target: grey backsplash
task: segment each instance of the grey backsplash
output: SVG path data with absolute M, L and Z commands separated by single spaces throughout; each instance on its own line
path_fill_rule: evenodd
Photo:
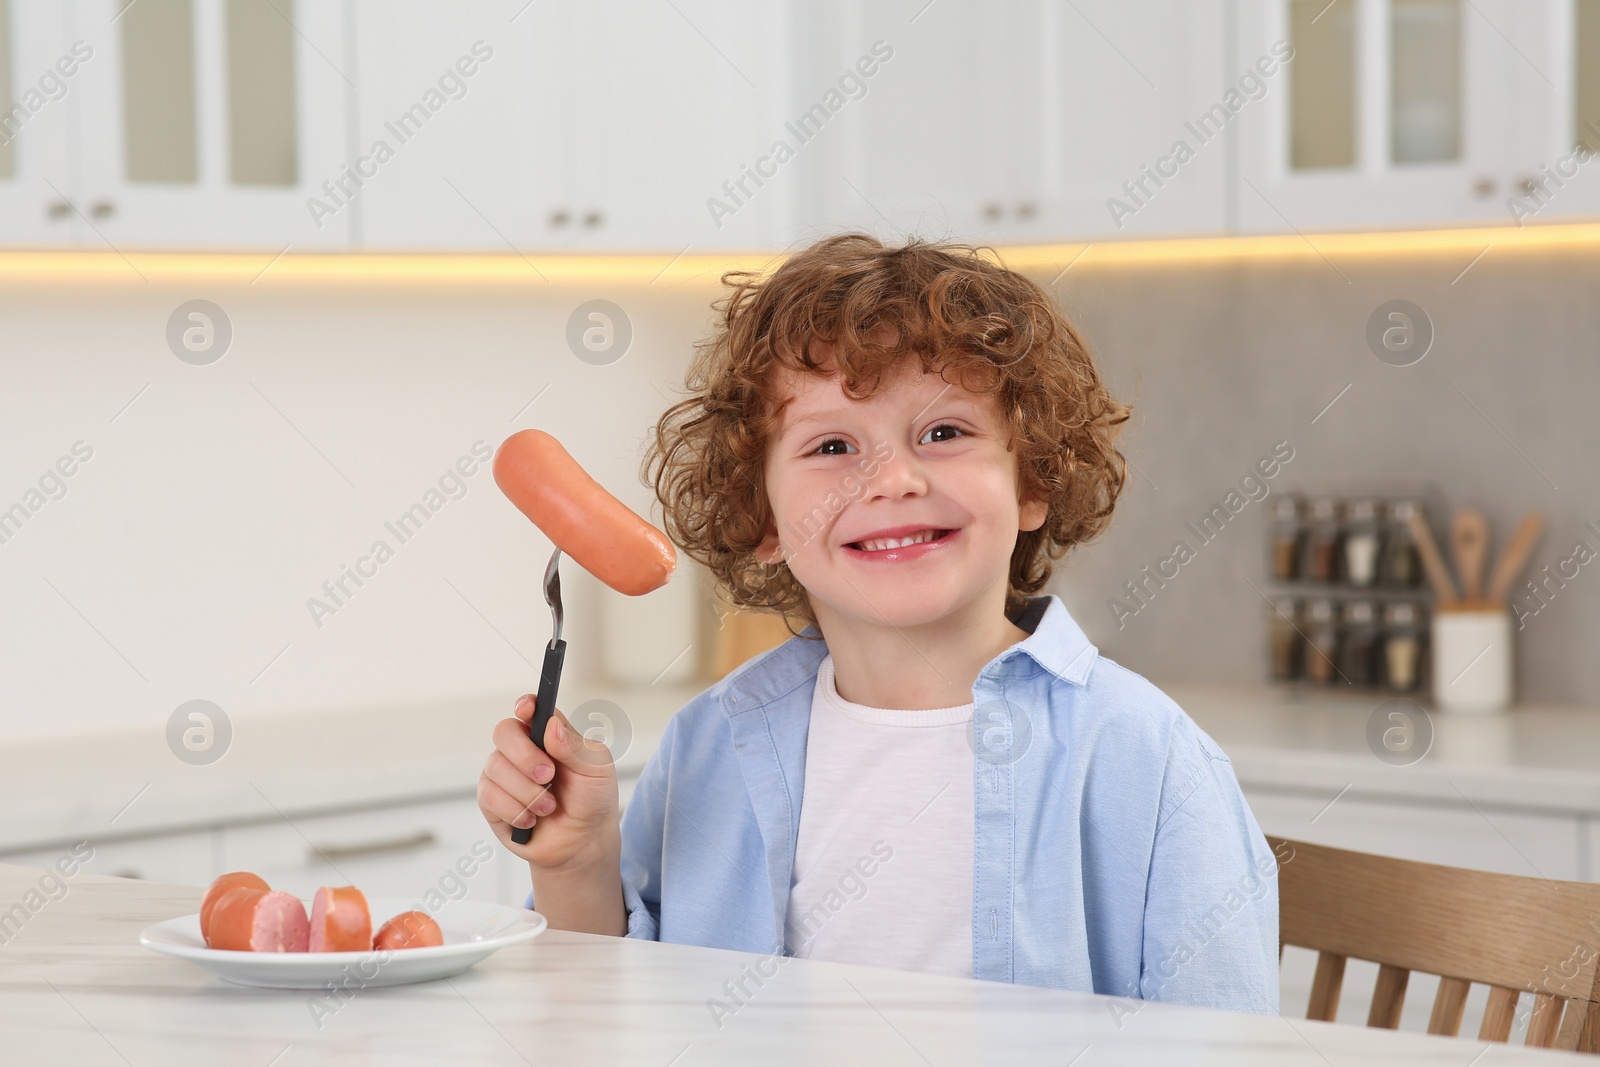
M 1320 258 L 1316 255 L 1164 265 L 1093 265 L 1092 253 L 1062 277 L 1053 291 L 1088 338 L 1116 395 L 1135 404 L 1122 444 L 1133 467 L 1110 529 L 1100 541 L 1070 554 L 1051 583 L 1104 654 L 1157 681 L 1264 681 L 1267 604 L 1255 586 L 1265 590 L 1269 498 L 1246 506 L 1218 537 L 1203 546 L 1184 525 L 1199 518 L 1282 440 L 1294 447 L 1294 457 L 1269 484 L 1273 492 L 1421 486 L 1448 507 L 1477 506 L 1491 520 L 1494 553 L 1527 510 L 1541 511 L 1549 523 L 1532 556 L 1529 572 L 1571 558 L 1579 541 L 1600 552 L 1600 495 L 1600 298 L 1600 262 L 1592 251 L 1491 249 L 1465 272 L 1477 250 Z M 1583 566 L 1516 635 L 1518 697 L 1523 700 L 1600 704 L 1600 566 Z M 1407 299 L 1424 309 L 1436 330 L 1431 349 L 1419 363 L 1399 368 L 1378 360 L 1365 342 L 1366 322 L 1379 304 Z M 1170 555 L 1180 539 L 1197 553 L 1135 616 L 1118 618 L 1108 605 L 1144 567 Z M 1445 537 L 1445 515 L 1433 514 L 1436 536 Z

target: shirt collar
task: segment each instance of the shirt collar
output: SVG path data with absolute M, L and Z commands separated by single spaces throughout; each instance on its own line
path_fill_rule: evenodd
M 1098 650 L 1088 639 L 1058 596 L 1048 594 L 1029 598 L 1020 615 L 1013 620 L 1018 627 L 1031 632 L 1028 637 L 1004 651 L 983 670 L 1018 655 L 1026 655 L 1045 670 L 1067 682 L 1082 687 L 1086 684 Z
M 1057 595 L 1049 594 L 1029 598 L 1020 614 L 1013 621 L 1030 635 L 1000 654 L 980 671 L 980 675 L 1020 654 L 1029 658 L 1044 670 L 1079 688 L 1086 684 L 1098 652 Z M 731 716 L 761 707 L 804 686 L 814 686 L 818 667 L 829 651 L 816 626 L 808 625 L 801 633 L 770 652 L 746 662 L 713 687 Z

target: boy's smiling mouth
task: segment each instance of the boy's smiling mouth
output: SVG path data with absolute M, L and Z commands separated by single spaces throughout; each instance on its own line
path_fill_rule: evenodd
M 958 531 L 954 529 L 923 526 L 901 526 L 877 531 L 857 541 L 845 543 L 843 547 L 853 555 L 887 560 L 916 558 L 948 542 Z

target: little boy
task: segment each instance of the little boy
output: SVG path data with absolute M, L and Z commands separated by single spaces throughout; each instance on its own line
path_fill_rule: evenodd
M 1041 595 L 1056 557 L 1106 528 L 1127 472 L 1113 441 L 1129 410 L 1106 392 L 1085 343 L 1040 287 L 963 246 L 912 241 L 898 248 L 852 233 L 821 240 L 766 276 L 734 271 L 715 333 L 699 346 L 685 399 L 662 415 L 646 465 L 675 544 L 711 570 L 734 605 L 780 612 L 804 626 L 793 639 L 743 665 L 674 715 L 618 826 L 616 777 L 604 745 L 583 738 L 558 714 L 543 753 L 526 738 L 531 697 L 498 725 L 479 788 L 480 807 L 503 843 L 530 863 L 534 901 L 553 927 L 1270 1013 L 1278 1011 L 1277 866 L 1220 748 L 1158 688 L 1098 653 L 1055 595 Z M 536 827 L 527 846 L 510 844 L 511 825 Z

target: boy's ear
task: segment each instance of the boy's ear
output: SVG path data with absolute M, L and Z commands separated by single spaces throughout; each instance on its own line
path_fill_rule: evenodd
M 766 533 L 754 552 L 758 559 L 765 563 L 774 564 L 782 562 L 784 558 L 783 552 L 775 526 L 769 523 Z
M 1026 500 L 1021 503 L 1019 517 L 1019 530 L 1023 532 L 1029 532 L 1037 530 L 1043 525 L 1048 515 L 1048 505 L 1042 502 L 1034 500 Z

